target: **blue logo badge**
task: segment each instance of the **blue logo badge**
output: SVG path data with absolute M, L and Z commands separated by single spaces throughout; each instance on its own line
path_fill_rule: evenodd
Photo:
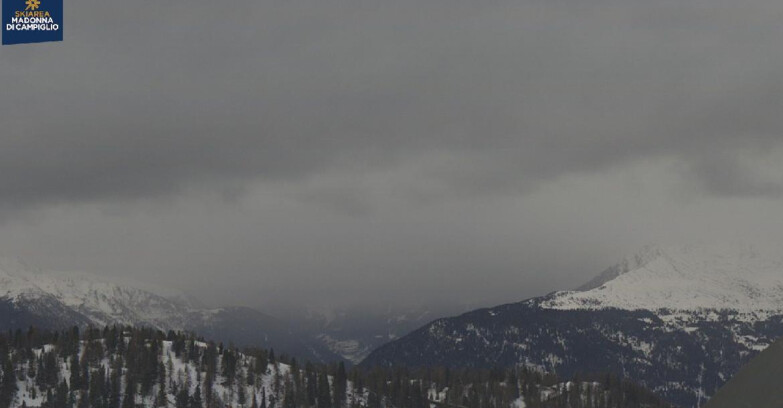
M 2 45 L 58 41 L 63 41 L 63 0 L 2 0 Z

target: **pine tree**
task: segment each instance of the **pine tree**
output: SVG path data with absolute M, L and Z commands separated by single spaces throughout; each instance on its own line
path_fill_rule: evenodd
M 118 355 L 111 364 L 111 371 L 108 390 L 108 408 L 119 408 L 122 401 L 121 388 L 121 376 L 123 365 L 123 359 Z
M 100 406 L 101 399 L 102 395 L 102 391 L 103 379 L 98 377 L 97 373 L 93 373 L 90 379 L 90 382 L 88 388 L 87 395 L 88 407 L 96 407 Z
M 68 408 L 72 406 L 68 404 L 69 394 L 68 385 L 64 379 L 60 384 L 57 389 L 55 401 L 55 406 L 59 408 L 60 407 Z
M 325 372 L 318 375 L 317 398 L 317 408 L 331 408 L 332 402 L 330 391 L 330 386 L 327 374 Z
M 292 385 L 291 387 L 286 387 L 283 403 L 283 408 L 296 408 L 296 404 L 295 397 Z
M 72 390 L 82 389 L 81 369 L 78 358 L 76 355 L 71 356 L 70 375 L 70 386 Z
M 13 365 L 10 360 L 6 360 L 3 367 L 3 373 L 2 382 L 0 385 L 0 408 L 9 408 L 11 405 L 18 388 Z
M 79 397 L 77 405 L 78 408 L 90 408 L 90 403 L 87 392 L 79 389 L 78 394 L 79 392 Z M 133 405 L 128 406 L 133 408 Z
M 223 354 L 223 358 L 222 363 L 223 370 L 222 374 L 227 378 L 227 384 L 229 387 L 233 386 L 236 375 L 237 362 L 237 358 L 235 353 L 231 349 L 226 349 Z
M 167 406 L 166 380 L 167 376 L 165 367 L 162 362 L 159 363 L 158 376 L 158 394 L 156 400 L 156 407 L 162 407 Z
M 186 388 L 182 387 L 176 395 L 175 402 L 175 408 L 189 408 L 190 401 L 190 397 Z
M 203 404 L 201 392 L 201 386 L 197 385 L 193 395 L 190 400 L 190 408 L 203 408 Z
M 241 369 L 237 377 L 237 402 L 240 406 L 244 406 L 247 402 L 246 389 L 245 390 L 246 385 L 244 380 L 242 376 L 242 372 Z
M 307 405 L 311 407 L 316 404 L 317 392 L 317 375 L 314 370 L 314 367 L 308 362 L 305 366 L 306 395 L 306 399 Z
M 516 368 L 511 368 L 509 371 L 508 377 L 506 381 L 509 391 L 509 399 L 516 400 L 519 396 L 519 381 Z
M 344 405 L 346 396 L 347 388 L 347 375 L 344 363 L 340 362 L 336 371 L 334 378 L 334 408 L 340 408 Z

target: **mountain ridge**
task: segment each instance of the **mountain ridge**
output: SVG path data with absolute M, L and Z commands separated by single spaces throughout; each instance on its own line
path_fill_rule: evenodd
M 315 361 L 333 361 L 341 358 L 320 344 L 313 343 L 291 331 L 287 324 L 273 317 L 248 307 L 203 308 L 188 301 L 185 295 L 175 291 L 158 288 L 155 293 L 140 284 L 110 279 L 80 272 L 50 272 L 34 268 L 17 259 L 0 257 L 0 329 L 8 330 L 35 326 L 54 329 L 62 329 L 73 326 L 91 326 L 121 325 L 147 327 L 165 331 L 172 330 L 191 330 L 221 341 L 234 343 L 240 346 L 260 346 L 276 348 L 280 351 Z M 163 296 L 159 292 L 167 292 L 171 297 Z
M 374 351 L 361 364 L 366 367 L 398 365 L 443 365 L 453 367 L 533 366 L 568 376 L 605 367 L 615 373 L 633 378 L 673 402 L 685 406 L 697 406 L 706 400 L 745 363 L 783 334 L 783 284 L 777 285 L 783 275 L 779 262 L 766 260 L 748 251 L 723 252 L 691 247 L 668 249 L 649 247 L 608 269 L 581 291 L 564 291 L 437 320 Z
M 543 306 L 558 309 L 606 308 L 610 307 L 628 310 L 642 309 L 646 310 L 663 309 L 692 311 L 703 309 L 729 309 L 749 313 L 761 311 L 779 313 L 783 312 L 783 263 L 766 259 L 752 252 L 726 252 L 715 248 L 686 246 L 677 248 L 648 247 L 640 253 L 626 259 L 606 271 L 597 278 L 582 286 L 582 290 L 555 292 Z

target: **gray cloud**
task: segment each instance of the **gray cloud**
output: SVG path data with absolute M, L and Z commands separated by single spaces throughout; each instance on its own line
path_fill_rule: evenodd
M 284 287 L 311 275 L 312 292 L 344 293 L 346 287 L 388 287 L 391 294 L 405 291 L 387 277 L 401 273 L 431 293 L 448 276 L 456 282 L 447 291 L 460 294 L 482 269 L 501 280 L 532 282 L 530 273 L 514 276 L 521 270 L 549 270 L 553 280 L 539 278 L 524 293 L 529 294 L 571 281 L 577 269 L 599 268 L 618 252 L 656 237 L 692 237 L 672 220 L 683 222 L 682 203 L 708 200 L 713 211 L 686 225 L 699 229 L 723 217 L 722 225 L 736 226 L 720 203 L 743 199 L 745 212 L 781 197 L 781 103 L 783 57 L 780 53 L 782 4 L 765 0 L 737 4 L 727 1 L 660 2 L 600 0 L 587 3 L 574 1 L 345 1 L 133 2 L 112 0 L 99 3 L 72 0 L 66 7 L 66 39 L 60 44 L 0 48 L 0 214 L 7 222 L 4 235 L 28 243 L 24 248 L 12 238 L 0 239 L 11 252 L 23 252 L 45 264 L 97 270 L 169 270 L 172 277 L 199 276 L 193 290 L 213 285 L 214 268 L 226 267 L 244 284 L 262 276 Z M 607 222 L 603 207 L 635 229 L 615 230 L 599 223 L 583 223 L 579 211 Z M 77 231 L 70 244 L 39 237 L 50 230 L 68 235 L 69 225 Z M 657 203 L 644 218 L 636 210 L 645 204 L 624 197 L 637 194 Z M 648 167 L 654 175 L 616 181 L 617 174 Z M 17 219 L 33 208 L 50 215 L 27 222 Z M 586 208 L 561 208 L 541 200 L 569 200 Z M 599 198 L 572 183 L 582 179 L 605 195 Z M 490 300 L 501 284 L 476 297 Z M 504 230 L 506 225 L 525 230 L 525 237 Z M 512 248 L 524 247 L 525 257 L 512 256 Z
M 231 8 L 217 2 L 159 3 L 108 2 L 99 6 L 78 1 L 68 6 L 69 30 L 66 43 L 37 47 L 4 47 L 0 80 L 3 85 L 0 191 L 4 202 L 23 206 L 49 202 L 139 198 L 178 193 L 185 186 L 258 178 L 297 179 L 349 161 L 381 166 L 416 152 L 450 152 L 461 161 L 460 182 L 442 177 L 456 189 L 517 190 L 568 172 L 591 171 L 636 158 L 672 154 L 702 166 L 707 157 L 750 145 L 776 145 L 782 124 L 778 112 L 781 82 L 777 73 L 783 61 L 773 52 L 781 34 L 771 4 L 752 2 L 745 6 L 698 4 L 689 6 L 601 1 L 588 6 L 570 2 L 497 2 L 481 5 L 464 2 L 364 2 L 234 3 Z

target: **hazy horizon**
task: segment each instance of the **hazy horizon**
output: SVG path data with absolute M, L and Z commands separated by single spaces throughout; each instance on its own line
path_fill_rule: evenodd
M 245 305 L 267 310 L 314 306 L 439 304 L 490 306 L 578 286 L 646 244 L 676 245 L 696 242 L 739 241 L 773 253 L 783 245 L 783 137 L 781 54 L 783 4 L 772 1 L 591 1 L 377 1 L 232 2 L 228 12 L 224 4 L 202 0 L 156 3 L 154 9 L 133 2 L 72 0 L 65 6 L 65 40 L 61 43 L 0 47 L 0 254 L 18 257 L 47 270 L 74 270 L 182 289 L 210 305 Z

